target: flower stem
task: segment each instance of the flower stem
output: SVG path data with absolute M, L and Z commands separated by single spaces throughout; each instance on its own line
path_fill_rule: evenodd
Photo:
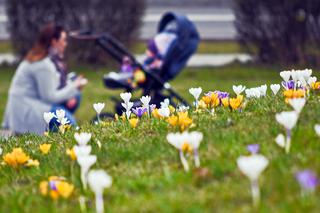
M 101 123 L 100 114 L 101 113 L 97 113 L 98 124 L 99 123 Z
M 184 156 L 182 151 L 180 149 L 179 155 L 180 153 L 180 159 L 185 171 L 188 172 L 189 170 L 189 166 L 187 161 Z
M 84 190 L 88 189 L 87 188 L 86 179 L 86 173 L 82 171 L 82 168 L 81 170 L 81 181 L 83 185 Z
M 288 154 L 290 152 L 291 140 L 291 132 L 288 128 L 287 131 L 287 136 L 285 146 L 285 152 Z
M 200 166 L 200 159 L 199 154 L 197 149 L 195 149 L 194 151 L 194 155 L 195 165 L 198 169 Z
M 104 211 L 104 207 L 103 198 L 102 194 L 96 194 L 96 201 L 95 199 L 96 205 L 96 212 L 99 213 L 103 213 Z
M 254 180 L 252 181 L 251 182 L 251 189 L 253 201 L 253 204 L 255 207 L 259 205 L 260 201 L 260 188 L 259 190 L 258 180 Z
M 80 196 L 79 199 L 79 203 L 81 211 L 82 212 L 86 212 L 87 211 L 86 208 L 86 200 L 84 196 Z

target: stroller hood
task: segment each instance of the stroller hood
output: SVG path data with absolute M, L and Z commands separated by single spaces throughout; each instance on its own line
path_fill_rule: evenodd
M 183 15 L 179 15 L 171 12 L 167 12 L 162 18 L 158 26 L 158 33 L 167 31 L 175 34 L 177 37 L 173 42 L 168 50 L 166 55 L 163 60 L 163 65 L 160 72 L 162 79 L 166 81 L 170 80 L 176 76 L 185 66 L 191 56 L 196 52 L 198 45 L 200 39 L 199 34 L 195 26 L 187 17 Z

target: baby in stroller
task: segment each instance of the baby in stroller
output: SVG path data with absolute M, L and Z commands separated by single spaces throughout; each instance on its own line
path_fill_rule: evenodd
M 149 71 L 153 71 L 160 70 L 163 64 L 163 60 L 170 47 L 172 43 L 177 37 L 175 34 L 167 31 L 163 31 L 155 36 L 154 38 L 148 41 L 146 51 L 145 53 L 146 57 L 142 64 L 144 69 Z M 122 63 L 120 68 L 120 72 L 109 72 L 108 76 L 121 82 L 130 84 L 134 88 L 139 84 L 144 83 L 145 79 L 146 79 L 144 73 L 140 69 L 140 68 L 135 66 L 133 62 L 129 56 L 125 55 L 122 59 Z
M 163 60 L 169 48 L 172 43 L 177 37 L 175 34 L 167 31 L 165 31 L 156 35 L 155 38 L 149 41 L 147 47 L 146 54 L 147 58 L 144 61 L 144 67 L 149 70 L 153 70 L 157 69 L 157 70 L 161 69 L 163 62 Z

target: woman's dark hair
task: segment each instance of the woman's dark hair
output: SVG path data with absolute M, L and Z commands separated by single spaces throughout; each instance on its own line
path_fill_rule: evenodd
M 49 23 L 42 27 L 39 33 L 39 35 L 36 41 L 33 46 L 26 55 L 25 60 L 30 61 L 28 62 L 33 62 L 41 60 L 47 56 L 49 52 L 50 46 L 51 48 L 51 43 L 53 39 L 59 40 L 61 36 L 61 33 L 65 31 L 65 30 L 62 26 L 56 25 L 52 23 Z

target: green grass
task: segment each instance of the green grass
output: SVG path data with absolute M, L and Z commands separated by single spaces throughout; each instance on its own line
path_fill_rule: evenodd
M 198 48 L 197 53 L 202 54 L 222 54 L 235 53 L 239 53 L 243 52 L 243 51 L 240 46 L 236 41 L 201 41 Z M 145 51 L 147 42 L 137 41 L 139 42 L 135 42 L 135 45 L 131 48 L 134 53 L 139 54 L 143 54 Z
M 195 171 L 185 173 L 179 161 L 177 150 L 166 142 L 166 134 L 173 131 L 165 121 L 143 119 L 134 130 L 127 123 L 113 122 L 107 126 L 91 126 L 86 123 L 94 114 L 92 107 L 93 102 L 107 102 L 107 112 L 112 110 L 111 102 L 107 101 L 110 95 L 118 95 L 120 91 L 111 91 L 104 88 L 100 80 L 106 70 L 86 71 L 90 68 L 82 68 L 84 74 L 92 82 L 83 90 L 83 103 L 76 116 L 81 122 L 81 131 L 91 132 L 93 136 L 90 144 L 93 148 L 92 152 L 99 159 L 93 168 L 104 169 L 113 177 L 114 183 L 110 189 L 105 190 L 105 207 L 107 212 L 320 212 L 319 188 L 308 198 L 301 197 L 299 187 L 293 175 L 300 169 L 310 168 L 320 175 L 319 138 L 314 134 L 313 125 L 320 122 L 319 99 L 318 95 L 312 95 L 302 112 L 297 126 L 293 131 L 292 152 L 288 155 L 273 142 L 276 135 L 285 131 L 275 122 L 275 113 L 291 109 L 284 102 L 280 93 L 276 98 L 270 95 L 256 101 L 249 101 L 243 113 L 235 112 L 220 108 L 216 110 L 217 116 L 213 117 L 207 114 L 190 113 L 195 125 L 191 130 L 203 131 L 204 139 L 200 147 L 201 164 L 211 172 L 208 176 L 202 177 Z M 3 152 L 7 153 L 14 147 L 21 146 L 31 157 L 40 160 L 40 167 L 14 169 L 4 165 L 0 165 L 0 212 L 80 212 L 78 201 L 80 195 L 86 196 L 88 212 L 94 212 L 94 195 L 89 191 L 84 191 L 81 186 L 78 165 L 70 160 L 64 151 L 75 144 L 73 137 L 74 129 L 63 135 L 54 133 L 50 138 L 28 135 L 12 138 L 8 141 L 2 141 Z M 231 92 L 232 84 L 243 84 L 249 87 L 264 84 L 276 83 L 280 81 L 277 68 L 252 65 L 242 66 L 236 64 L 221 68 L 188 69 L 181 73 L 171 84 L 189 101 L 193 100 L 187 91 L 189 87 L 201 86 L 204 90 L 222 90 Z M 261 153 L 270 160 L 270 164 L 260 179 L 262 202 L 258 209 L 252 208 L 249 181 L 239 171 L 235 162 L 239 156 L 248 154 L 245 146 L 253 143 L 261 144 Z M 51 175 L 65 176 L 76 188 L 72 196 L 67 200 L 53 201 L 40 195 L 38 185 L 41 180 L 47 179 Z M 1 94 L 0 104 L 1 108 L 5 102 L 8 82 L 12 75 L 9 71 L 1 70 L 0 90 Z M 44 143 L 52 143 L 52 148 L 48 155 L 43 155 L 39 152 L 38 145 Z M 98 148 L 96 140 L 101 140 L 102 147 Z
M 14 50 L 12 50 L 12 46 L 10 42 L 11 41 L 0 41 L 0 53 L 10 53 Z
M 202 54 L 219 54 L 236 53 L 243 52 L 243 51 L 240 46 L 236 41 L 201 41 L 199 45 L 197 53 Z M 131 48 L 132 52 L 136 54 L 144 54 L 146 49 L 146 41 L 136 41 L 132 47 Z M 0 53 L 11 53 L 12 51 L 12 46 L 10 42 L 11 41 L 0 41 Z

